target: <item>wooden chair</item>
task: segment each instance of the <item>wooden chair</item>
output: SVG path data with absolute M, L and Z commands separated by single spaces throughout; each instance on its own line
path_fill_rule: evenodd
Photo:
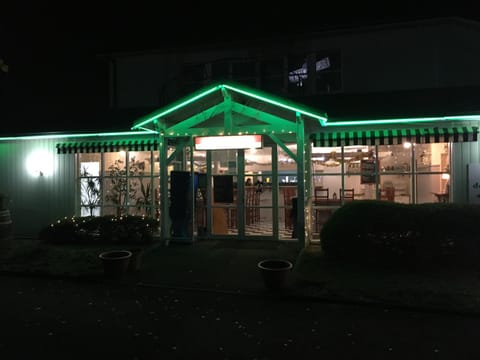
M 315 187 L 314 190 L 314 201 L 315 205 L 324 205 L 328 204 L 329 196 L 329 189 L 327 188 L 319 187 Z
M 395 195 L 395 188 L 393 187 L 388 187 L 380 189 L 380 199 L 383 200 L 390 201 L 394 201 Z
M 339 192 L 341 199 L 342 200 L 345 202 L 354 200 L 354 188 L 349 188 L 351 189 L 340 189 Z

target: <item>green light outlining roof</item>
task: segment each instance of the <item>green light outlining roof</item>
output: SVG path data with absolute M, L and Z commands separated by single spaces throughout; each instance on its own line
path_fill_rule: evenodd
M 213 85 L 203 88 L 189 96 L 169 106 L 153 112 L 135 121 L 132 130 L 141 129 L 156 130 L 168 136 L 176 137 L 183 136 L 230 135 L 238 134 L 262 134 L 266 133 L 289 134 L 296 132 L 296 122 L 299 115 L 306 121 L 324 126 L 328 120 L 326 115 L 291 101 L 273 96 L 241 85 L 224 83 Z
M 52 134 L 30 135 L 14 136 L 0 137 L 0 141 L 24 140 L 47 139 L 77 138 L 82 138 L 105 137 L 111 137 L 136 135 L 148 135 L 154 133 L 153 131 L 150 130 L 146 131 L 132 131 L 114 132 L 92 133 L 72 133 Z
M 228 85 L 224 84 L 223 86 L 228 89 L 230 89 L 261 100 L 274 105 L 288 109 L 294 112 L 297 112 L 303 115 L 309 116 L 317 119 L 324 127 L 328 120 L 326 114 L 321 115 L 307 109 L 303 106 L 298 105 L 294 105 L 285 100 L 276 100 L 272 95 L 266 96 L 260 95 L 260 91 L 253 92 L 249 92 L 241 89 L 241 88 Z

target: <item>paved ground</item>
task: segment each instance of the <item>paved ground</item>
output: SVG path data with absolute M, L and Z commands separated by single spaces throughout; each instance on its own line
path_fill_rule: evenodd
M 89 283 L 73 282 L 62 280 L 2 277 L 0 353 L 1 359 L 28 359 L 35 357 L 50 359 L 240 359 L 306 359 L 317 358 L 340 359 L 476 359 L 480 357 L 478 342 L 479 318 L 455 314 L 422 312 L 344 304 L 333 304 L 316 301 L 217 291 L 205 291 L 181 288 L 147 287 L 107 282 Z
M 137 282 L 146 286 L 168 287 L 172 285 L 177 287 L 215 289 L 227 292 L 239 292 L 247 294 L 261 294 L 266 292 L 264 281 L 256 264 L 263 259 L 276 258 L 288 260 L 294 265 L 292 272 L 288 275 L 289 288 L 282 292 L 282 296 L 307 298 L 327 302 L 361 303 L 367 305 L 394 306 L 418 310 L 447 311 L 480 314 L 480 278 L 478 272 L 447 269 L 436 269 L 431 271 L 401 270 L 343 265 L 329 262 L 323 257 L 319 246 L 311 246 L 306 249 L 299 249 L 296 242 L 246 242 L 217 240 L 200 242 L 193 244 L 171 244 L 167 247 L 158 247 L 146 255 L 140 272 L 129 275 Z
M 338 359 L 368 358 L 373 359 L 479 359 L 478 334 L 480 319 L 476 312 L 443 311 L 433 307 L 395 306 L 373 300 L 364 293 L 362 298 L 354 289 L 353 283 L 366 284 L 365 277 L 350 272 L 350 283 L 341 278 L 344 274 L 325 267 L 325 278 L 315 284 L 300 282 L 296 270 L 308 270 L 309 261 L 317 261 L 315 251 L 306 255 L 293 243 L 248 243 L 208 241 L 194 244 L 172 244 L 155 248 L 145 254 L 139 271 L 129 273 L 121 280 L 109 280 L 100 275 L 84 281 L 25 276 L 12 276 L 4 273 L 0 280 L 3 286 L 0 301 L 0 359 L 23 359 L 38 356 L 53 359 L 113 358 L 118 359 L 187 359 L 198 358 L 221 359 L 300 359 L 324 357 Z M 295 267 L 289 278 L 289 287 L 283 291 L 266 290 L 257 262 L 267 258 L 280 258 L 292 261 Z

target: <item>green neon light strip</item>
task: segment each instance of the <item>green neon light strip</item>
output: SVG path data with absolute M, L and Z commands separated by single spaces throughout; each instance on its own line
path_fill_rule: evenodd
M 370 125 L 393 124 L 402 124 L 425 122 L 450 121 L 476 121 L 480 120 L 480 115 L 462 115 L 458 116 L 431 117 L 413 118 L 402 118 L 388 119 L 366 120 L 356 120 L 346 121 L 330 122 L 325 125 L 329 127 L 334 127 L 358 125 Z
M 259 95 L 249 91 L 243 90 L 233 86 L 223 84 L 221 85 L 217 85 L 202 92 L 169 108 L 158 113 L 155 113 L 149 116 L 144 120 L 139 120 L 140 122 L 132 127 L 132 130 L 141 127 L 154 120 L 166 115 L 199 99 L 206 96 L 215 91 L 218 90 L 228 89 L 271 104 L 280 107 L 312 117 L 318 119 L 324 127 L 328 119 L 324 116 L 307 111 L 298 107 L 291 106 L 279 101 L 274 100 L 264 96 Z
M 324 126 L 328 120 L 326 117 L 306 111 L 302 109 L 294 107 L 272 99 L 250 92 L 228 85 L 220 85 L 220 86 L 237 92 L 257 99 L 271 104 L 277 106 L 296 112 L 315 118 L 319 120 L 322 126 Z
M 176 105 L 170 108 L 150 116 L 146 119 L 137 124 L 136 124 L 131 128 L 132 130 L 143 126 L 152 121 L 168 114 L 197 100 L 208 95 L 209 94 L 219 89 L 221 87 L 217 85 L 203 92 L 187 100 L 183 101 Z
M 20 136 L 4 137 L 0 137 L 0 141 L 23 140 L 46 139 L 55 139 L 73 137 L 77 138 L 90 137 L 106 137 L 113 136 L 136 135 L 145 135 L 154 133 L 156 134 L 157 132 L 151 130 L 147 131 L 139 131 L 117 132 L 94 133 L 86 134 L 56 134 L 38 135 Z

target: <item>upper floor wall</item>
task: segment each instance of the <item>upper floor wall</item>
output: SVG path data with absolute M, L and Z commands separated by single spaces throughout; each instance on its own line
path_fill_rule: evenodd
M 245 43 L 206 45 L 193 48 L 131 54 L 110 55 L 111 73 L 111 106 L 120 108 L 164 106 L 212 81 L 233 80 L 283 96 L 291 97 L 330 94 L 362 93 L 480 85 L 480 72 L 476 70 L 480 59 L 480 23 L 454 18 L 447 18 L 407 23 L 299 35 L 286 38 L 267 38 Z

